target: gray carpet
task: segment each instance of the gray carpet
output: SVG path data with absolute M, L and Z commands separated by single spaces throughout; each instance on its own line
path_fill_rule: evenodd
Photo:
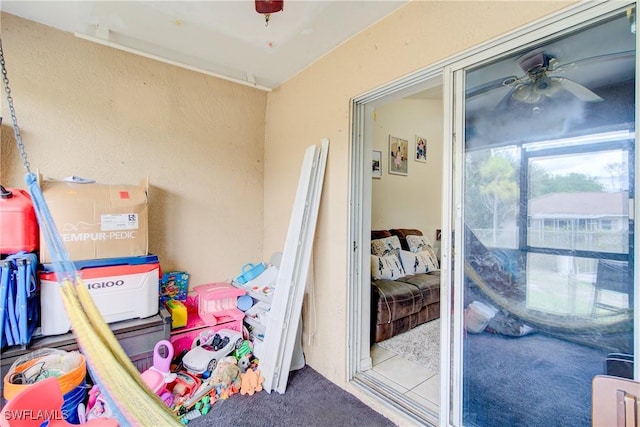
M 591 380 L 595 375 L 604 373 L 605 351 L 561 340 L 539 333 L 518 338 L 506 337 L 485 332 L 480 334 L 469 334 L 465 342 L 465 363 L 464 392 L 466 397 L 464 407 L 464 426 L 573 427 L 591 427 Z
M 415 327 L 408 331 L 378 343 L 379 346 L 389 351 L 402 356 L 407 359 L 416 362 L 430 371 L 437 372 L 439 369 L 440 351 L 439 347 L 440 339 L 440 318 Z
M 208 414 L 190 421 L 188 425 L 192 427 L 214 426 L 218 427 L 231 426 L 239 427 L 262 426 L 285 426 L 289 427 L 300 426 L 318 427 L 359 426 L 374 427 L 381 426 L 395 426 L 392 422 L 366 405 L 361 401 L 325 378 L 308 365 L 301 369 L 290 373 L 286 392 L 282 394 L 276 392 L 268 393 L 261 391 L 252 396 L 236 394 L 225 400 L 216 402 Z

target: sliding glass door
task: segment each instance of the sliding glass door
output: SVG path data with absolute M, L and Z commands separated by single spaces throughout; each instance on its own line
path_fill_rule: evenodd
M 461 89 L 455 100 L 453 126 L 456 132 L 454 169 L 459 168 L 452 192 L 459 194 L 452 226 L 454 283 L 451 395 L 449 405 L 451 423 L 469 426 L 582 426 L 591 425 L 591 385 L 593 377 L 614 368 L 616 375 L 633 375 L 632 365 L 606 363 L 615 355 L 634 356 L 634 256 L 636 77 L 635 7 L 612 4 L 567 20 L 571 25 L 556 25 L 538 37 L 524 36 L 518 46 L 466 65 L 451 75 Z

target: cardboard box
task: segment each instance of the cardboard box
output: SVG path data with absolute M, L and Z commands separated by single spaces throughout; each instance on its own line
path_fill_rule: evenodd
M 149 183 L 148 178 L 141 181 L 140 185 L 113 185 L 93 183 L 83 183 L 40 179 L 41 189 L 62 240 L 72 260 L 80 260 L 140 256 L 148 255 L 148 189 Z M 48 263 L 52 260 L 41 229 L 40 232 L 40 263 Z

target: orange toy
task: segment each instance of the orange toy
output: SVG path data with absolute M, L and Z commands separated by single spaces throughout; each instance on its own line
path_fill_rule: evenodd
M 240 394 L 244 395 L 245 394 L 251 395 L 262 390 L 262 383 L 264 379 L 260 374 L 260 370 L 253 370 L 249 369 L 244 373 L 240 373 L 241 379 L 241 385 Z

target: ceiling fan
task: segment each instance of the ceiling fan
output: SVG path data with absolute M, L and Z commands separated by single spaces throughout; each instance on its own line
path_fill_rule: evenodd
M 521 77 L 511 76 L 494 80 L 471 89 L 467 93 L 467 99 L 501 87 L 509 87 L 510 89 L 504 100 L 510 99 L 527 104 L 535 104 L 547 98 L 552 98 L 558 95 L 563 91 L 567 91 L 581 101 L 586 102 L 596 102 L 604 100 L 585 86 L 565 77 L 556 75 L 569 69 L 573 69 L 582 63 L 616 59 L 627 57 L 629 53 L 603 55 L 561 65 L 555 56 L 542 51 L 530 53 L 519 59 L 518 64 L 525 74 Z

